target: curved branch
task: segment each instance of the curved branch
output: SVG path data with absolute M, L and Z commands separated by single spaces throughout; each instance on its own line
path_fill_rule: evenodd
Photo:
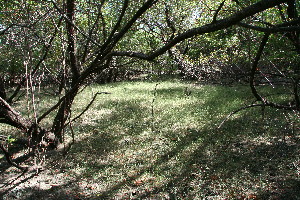
M 90 102 L 81 113 L 71 120 L 70 123 L 77 120 L 78 119 L 88 110 L 89 110 L 90 107 L 96 99 L 96 97 L 100 94 L 112 94 L 108 92 L 97 92 L 94 96 Z M 66 126 L 69 124 L 64 125 Z
M 259 107 L 263 107 L 263 108 L 267 106 L 268 107 L 276 108 L 280 109 L 289 110 L 291 111 L 296 110 L 296 107 L 294 107 L 286 105 L 282 105 L 276 104 L 269 102 L 265 103 L 259 104 L 251 104 L 240 108 L 232 112 L 228 115 L 227 116 L 219 125 L 218 128 L 221 128 L 226 121 L 232 116 L 237 113 L 243 110 L 250 108 Z
M 265 46 L 266 46 L 268 40 L 270 35 L 269 33 L 265 33 L 265 34 L 262 40 L 256 56 L 253 63 L 251 70 L 250 77 L 250 86 L 252 93 L 257 100 L 265 103 L 266 101 L 263 97 L 259 95 L 254 85 L 254 80 L 255 72 L 257 71 L 257 67 L 263 51 Z
M 178 35 L 174 39 L 170 40 L 167 44 L 153 52 L 149 54 L 140 53 L 132 52 L 114 52 L 110 55 L 115 56 L 124 56 L 133 57 L 145 60 L 152 60 L 157 57 L 163 54 L 168 50 L 180 42 L 198 35 L 214 32 L 223 29 L 225 29 L 237 24 L 248 17 L 252 16 L 267 9 L 288 1 L 289 0 L 261 0 L 260 2 L 256 3 L 245 8 L 239 11 L 227 18 L 219 20 L 217 20 L 213 23 L 208 24 L 200 27 L 190 29 L 183 33 Z

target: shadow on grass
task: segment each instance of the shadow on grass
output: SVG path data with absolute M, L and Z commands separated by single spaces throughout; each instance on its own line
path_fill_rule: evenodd
M 162 117 L 156 120 L 155 128 L 152 127 L 151 106 L 146 106 L 142 99 L 110 101 L 102 103 L 99 108 L 114 109 L 103 118 L 93 119 L 95 123 L 90 125 L 86 124 L 78 127 L 77 132 L 88 135 L 78 140 L 65 160 L 52 160 L 68 173 L 72 171 L 74 179 L 58 186 L 43 190 L 32 188 L 25 191 L 31 193 L 26 200 L 37 196 L 41 199 L 216 199 L 220 198 L 235 199 L 250 199 L 251 195 L 257 199 L 300 199 L 298 192 L 300 181 L 293 164 L 299 157 L 299 140 L 296 134 L 292 135 L 290 130 L 286 128 L 286 123 L 283 116 L 270 110 L 266 115 L 265 120 L 261 120 L 260 112 L 258 110 L 244 111 L 235 116 L 225 123 L 221 129 L 216 128 L 227 112 L 238 108 L 242 103 L 242 99 L 249 97 L 248 93 L 244 91 L 236 92 L 235 88 L 217 87 L 209 87 L 202 89 L 194 89 L 189 97 L 184 94 L 184 86 L 167 89 L 157 89 L 157 108 L 162 98 L 171 99 L 175 96 L 179 97 L 179 101 L 183 107 L 176 110 L 176 116 L 169 124 L 181 123 L 180 119 L 186 116 L 206 111 L 205 116 L 198 121 L 206 124 L 198 127 L 183 126 L 173 130 L 171 125 L 167 130 L 165 121 L 172 118 L 161 111 L 168 109 L 164 106 L 156 110 L 154 117 Z M 79 183 L 83 179 L 87 179 L 99 185 L 107 184 L 97 191 L 81 187 Z M 67 194 L 69 189 L 87 192 L 85 194 Z M 125 154 L 128 152 L 145 153 L 135 159 L 131 159 L 135 154 Z M 187 98 L 204 98 L 205 100 L 189 102 Z M 287 131 L 286 141 L 282 140 L 282 131 Z M 204 94 L 204 90 L 212 89 L 208 94 Z M 150 174 L 150 178 L 145 179 L 146 174 Z M 153 148 L 159 142 L 157 149 Z M 173 137 L 168 137 L 169 133 Z

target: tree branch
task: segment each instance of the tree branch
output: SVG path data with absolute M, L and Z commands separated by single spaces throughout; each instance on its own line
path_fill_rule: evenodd
M 54 7 L 63 18 L 71 24 L 72 24 L 73 27 L 82 35 L 89 40 L 94 44 L 99 47 L 101 47 L 101 45 L 94 40 L 85 33 L 77 26 L 72 22 L 69 19 L 61 10 L 54 1 L 51 1 Z
M 157 57 L 165 53 L 166 51 L 182 41 L 195 36 L 207 33 L 213 32 L 230 27 L 237 24 L 248 17 L 252 16 L 257 13 L 261 12 L 267 9 L 275 6 L 279 4 L 287 2 L 289 0 L 276 0 L 278 1 L 270 0 L 261 0 L 260 2 L 256 3 L 245 8 L 239 11 L 227 18 L 219 20 L 217 20 L 213 23 L 208 24 L 200 27 L 190 29 L 183 33 L 178 35 L 174 39 L 170 40 L 167 44 L 153 52 L 149 54 L 140 53 L 132 52 L 112 52 L 111 55 L 114 56 L 124 56 L 133 57 L 145 60 L 152 60 Z
M 91 38 L 92 38 L 92 35 L 99 22 L 100 19 L 104 20 L 101 9 L 102 9 L 102 8 L 104 4 L 105 0 L 101 0 L 101 2 L 98 8 L 98 13 L 96 18 L 91 29 L 89 31 L 88 37 Z M 92 40 L 87 40 L 85 45 L 84 48 L 82 59 L 82 63 L 83 63 L 87 60 L 86 59 L 88 52 L 88 48 L 91 41 Z M 103 24 L 102 23 L 103 27 L 103 31 L 104 29 L 105 28 Z M 105 39 L 105 33 L 102 34 L 104 34 L 103 36 Z
M 73 122 L 80 118 L 90 107 L 96 99 L 96 97 L 100 94 L 112 94 L 108 92 L 97 92 L 94 96 L 90 102 L 82 112 L 77 116 L 70 121 Z M 68 125 L 67 123 L 66 127 Z
M 224 5 L 224 4 L 226 0 L 222 0 L 224 1 L 222 2 L 221 3 L 218 7 L 213 17 L 213 19 L 212 23 L 215 23 L 217 21 L 217 17 L 220 11 Z
M 263 51 L 265 46 L 266 46 L 268 40 L 270 35 L 269 33 L 265 33 L 265 34 L 261 42 L 260 46 L 258 50 L 252 66 L 250 76 L 250 86 L 252 93 L 257 100 L 257 101 L 266 102 L 266 101 L 263 97 L 259 95 L 254 85 L 254 80 L 255 72 L 256 72 L 258 67 L 257 67 Z
M 129 0 L 124 0 L 123 5 L 120 16 L 119 17 L 116 24 L 115 25 L 112 30 L 105 43 L 103 44 L 102 49 L 106 48 L 109 43 L 110 43 L 118 28 L 119 28 L 125 14 L 126 9 L 127 10 L 129 2 Z
M 249 108 L 260 107 L 269 107 L 281 109 L 293 111 L 294 110 L 296 110 L 296 107 L 285 105 L 281 105 L 268 102 L 267 103 L 255 104 L 251 104 L 240 108 L 232 112 L 228 115 L 227 116 L 219 125 L 218 128 L 221 128 L 226 121 L 232 116 L 237 113 L 241 111 Z
M 265 27 L 255 26 L 248 24 L 240 22 L 237 24 L 242 27 L 257 31 L 267 33 L 282 33 L 287 32 L 300 31 L 300 26 L 290 26 L 284 27 L 278 26 L 267 28 Z
M 57 25 L 53 34 L 49 41 L 47 42 L 45 46 L 45 50 L 44 54 L 37 64 L 36 64 L 31 73 L 30 76 L 33 76 L 39 68 L 41 64 L 45 61 L 52 46 L 52 44 L 54 40 L 57 35 L 58 31 L 58 27 L 60 27 L 62 21 L 62 17 L 61 17 L 58 22 L 58 25 Z M 10 102 L 14 101 L 13 100 L 18 94 L 22 86 L 25 82 L 26 81 L 26 77 L 24 77 L 21 81 L 20 83 L 12 95 L 9 97 L 7 101 Z

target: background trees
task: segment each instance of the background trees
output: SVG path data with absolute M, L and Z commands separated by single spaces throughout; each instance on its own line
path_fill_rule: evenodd
M 298 85 L 299 81 L 299 18 L 297 12 L 300 3 L 291 0 L 231 1 L 162 1 L 155 0 L 139 1 L 88 0 L 84 1 L 68 0 L 64 1 L 5 1 L 2 6 L 1 33 L 1 85 L 0 112 L 1 122 L 15 127 L 29 137 L 28 145 L 35 150 L 42 141 L 45 145 L 56 147 L 63 139 L 64 128 L 76 117 L 71 115 L 72 105 L 77 94 L 88 85 L 96 81 L 102 83 L 123 78 L 137 73 L 172 74 L 179 74 L 184 77 L 196 79 L 206 79 L 209 74 L 225 72 L 232 68 L 237 73 L 250 74 L 250 83 L 253 93 L 260 105 L 299 111 Z M 278 104 L 269 101 L 256 90 L 257 83 L 264 79 L 272 85 L 270 76 L 275 77 L 279 75 L 290 82 L 291 90 L 291 102 L 284 104 Z M 39 110 L 38 99 L 40 88 L 48 86 L 58 96 L 57 101 L 47 110 Z M 15 110 L 13 104 L 23 93 L 27 98 L 27 113 L 20 113 Z M 264 51 L 266 55 L 263 64 L 269 68 L 262 68 L 258 65 Z M 51 118 L 51 124 L 43 124 L 46 118 Z M 268 40 L 271 44 L 270 48 L 264 49 Z M 260 38 L 264 38 L 257 53 Z

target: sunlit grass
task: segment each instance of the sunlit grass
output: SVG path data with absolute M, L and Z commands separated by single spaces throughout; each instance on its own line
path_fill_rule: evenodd
M 93 94 L 99 91 L 111 92 L 111 94 L 99 96 L 97 101 L 85 115 L 76 125 L 78 132 L 76 137 L 78 142 L 73 148 L 69 156 L 72 161 L 67 164 L 71 175 L 84 177 L 89 182 L 92 175 L 95 183 L 99 183 L 98 190 L 89 192 L 103 196 L 125 198 L 140 198 L 144 197 L 167 198 L 188 196 L 202 198 L 209 196 L 224 197 L 252 194 L 258 195 L 271 185 L 266 183 L 268 178 L 263 165 L 268 165 L 268 161 L 258 153 L 252 152 L 260 145 L 264 144 L 268 141 L 273 145 L 271 138 L 281 138 L 283 129 L 286 125 L 282 116 L 273 110 L 268 110 L 263 121 L 260 109 L 242 111 L 228 120 L 221 129 L 217 128 L 226 115 L 244 105 L 251 103 L 252 97 L 247 86 L 228 87 L 216 86 L 203 86 L 176 81 L 166 81 L 164 82 L 151 82 L 117 83 L 106 86 L 94 86 L 79 96 L 73 110 L 79 109 L 92 98 Z M 77 163 L 81 163 L 80 172 L 76 174 L 73 167 Z M 185 94 L 186 87 L 191 91 L 190 95 Z M 257 164 L 255 159 L 260 159 L 262 163 Z M 271 160 L 269 165 L 274 164 L 277 160 Z M 276 164 L 289 164 L 284 162 Z
M 56 169 L 53 163 L 57 163 L 69 177 L 70 184 L 78 189 L 71 191 L 75 195 L 80 194 L 83 198 L 102 199 L 203 199 L 244 199 L 251 195 L 263 198 L 276 195 L 280 198 L 281 193 L 276 193 L 282 186 L 277 184 L 279 180 L 287 185 L 284 189 L 290 189 L 293 193 L 293 184 L 299 184 L 299 176 L 291 164 L 299 159 L 299 131 L 292 131 L 292 125 L 286 121 L 287 112 L 266 108 L 264 118 L 260 108 L 248 109 L 235 114 L 220 128 L 217 127 L 229 113 L 245 105 L 253 103 L 253 99 L 248 86 L 237 86 L 229 87 L 223 86 L 201 85 L 172 80 L 157 82 L 126 82 L 103 85 L 93 85 L 78 95 L 72 109 L 72 117 L 77 116 L 85 107 L 97 92 L 108 92 L 112 94 L 100 94 L 90 108 L 82 117 L 72 124 L 75 134 L 75 143 L 65 158 L 55 158 L 49 162 L 49 168 Z M 66 134 L 70 136 L 70 129 Z

